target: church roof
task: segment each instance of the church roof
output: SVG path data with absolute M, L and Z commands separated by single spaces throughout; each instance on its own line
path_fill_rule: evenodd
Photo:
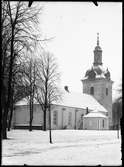
M 93 117 L 97 117 L 98 118 L 99 117 L 106 118 L 108 117 L 103 114 L 97 111 L 93 112 L 91 112 L 84 116 L 82 117 L 86 118 L 90 117 L 88 118 Z
M 88 94 L 82 93 L 71 92 L 69 93 L 64 93 L 63 96 L 62 101 L 58 102 L 59 103 L 54 103 L 54 104 L 66 106 L 70 107 L 81 108 L 86 109 L 88 106 L 88 109 L 92 110 L 96 110 L 106 112 L 108 112 L 94 97 Z
M 92 96 L 87 94 L 81 93 L 69 92 L 69 93 L 64 91 L 62 96 L 62 100 L 57 102 L 52 103 L 52 104 L 64 106 L 69 107 L 79 108 L 86 109 L 88 107 L 89 110 L 96 110 L 101 111 L 107 113 L 105 112 L 109 112 Z M 23 105 L 28 105 L 28 102 L 26 98 L 25 98 L 20 101 L 16 103 L 16 106 Z M 34 104 L 38 104 L 38 103 L 35 99 Z
M 110 79 L 110 71 L 109 73 L 108 68 L 104 69 L 106 68 L 101 65 L 96 65 L 98 66 L 93 65 L 90 69 L 87 70 L 84 78 L 82 79 L 87 79 L 92 77 L 92 76 L 96 78 L 103 78 Z M 94 72 L 94 76 L 93 74 Z
M 15 104 L 15 106 L 28 105 L 29 104 L 27 98 L 24 98 L 22 99 Z M 34 98 L 34 104 L 38 104 L 38 103 Z
M 96 46 L 95 49 L 95 50 L 99 51 L 103 51 L 102 50 L 100 46 Z

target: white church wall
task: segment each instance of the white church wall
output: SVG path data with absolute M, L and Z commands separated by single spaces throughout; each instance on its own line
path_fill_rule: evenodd
M 72 108 L 64 106 L 59 106 L 55 105 L 51 112 L 51 121 L 52 129 L 67 129 L 65 128 L 73 129 L 74 127 L 74 108 Z M 55 117 L 54 112 L 57 111 L 57 124 L 54 123 L 54 115 Z M 69 113 L 71 115 L 70 126 L 69 123 Z
M 30 114 L 29 110 L 29 106 L 27 105 L 19 105 L 21 106 L 16 106 L 15 109 L 13 117 L 13 126 L 29 126 Z M 40 105 L 37 104 L 35 105 L 34 106 L 33 118 L 32 125 L 35 126 L 43 126 L 43 113 L 41 108 Z
M 93 118 L 87 117 L 85 118 L 84 116 L 83 121 L 83 129 L 86 130 L 105 130 L 109 129 L 108 123 L 108 119 L 106 118 L 101 118 L 93 117 L 95 118 L 91 117 Z
M 63 128 L 68 129 L 73 129 L 74 127 L 74 116 L 75 118 L 74 113 L 74 108 L 68 107 L 66 107 L 66 110 L 64 112 L 64 121 Z
M 77 108 L 64 106 L 58 105 L 52 105 L 51 108 L 51 128 L 54 129 L 91 129 L 97 128 L 97 126 L 95 122 L 97 119 L 95 120 L 93 117 L 92 121 L 94 125 L 90 127 L 88 117 L 86 121 L 83 118 L 83 117 L 86 113 L 86 109 Z M 29 110 L 29 106 L 23 105 L 21 106 L 16 106 L 15 111 L 13 117 L 13 122 L 14 126 L 29 126 L 29 121 L 30 117 Z M 35 104 L 34 107 L 33 120 L 32 125 L 35 126 L 43 127 L 43 112 L 40 105 L 39 104 Z M 47 111 L 46 122 L 46 126 L 48 130 L 49 128 L 49 112 Z M 54 115 L 56 110 L 57 115 L 55 120 Z M 108 126 L 106 122 L 105 125 L 105 130 L 107 126 Z M 90 110 L 89 111 L 90 113 Z
M 35 105 L 34 106 L 33 118 L 32 125 L 39 126 L 43 126 L 43 112 L 40 105 L 37 104 Z
M 70 107 L 64 106 L 59 106 L 55 105 L 53 109 L 52 107 L 51 114 L 51 125 L 52 129 L 75 129 L 75 126 L 77 130 L 78 129 L 80 128 L 81 118 L 82 114 L 84 115 L 86 114 L 86 110 L 84 109 Z M 54 112 L 57 111 L 57 124 L 54 123 Z
M 14 121 L 14 125 L 18 125 L 16 126 L 21 125 L 25 125 L 29 124 L 29 115 L 28 106 L 27 105 L 23 105 L 21 106 L 17 106 L 15 107 L 14 118 L 15 116 Z
M 62 124 L 62 120 L 60 118 L 62 117 L 61 108 L 59 106 L 55 105 L 56 106 L 52 106 L 51 111 L 51 128 L 54 129 L 61 129 Z

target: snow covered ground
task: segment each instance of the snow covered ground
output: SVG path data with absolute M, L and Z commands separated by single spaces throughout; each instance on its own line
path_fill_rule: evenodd
M 2 140 L 2 165 L 25 165 L 23 164 L 32 165 L 100 165 L 98 164 L 105 165 L 112 165 L 110 166 L 118 165 L 122 165 L 121 156 L 121 136 L 118 140 L 117 135 L 117 131 L 99 131 L 91 130 L 93 131 L 87 130 L 52 130 L 52 138 L 53 144 L 49 144 L 49 131 L 44 132 L 39 130 L 33 130 L 31 133 L 27 130 L 11 130 L 8 134 L 9 140 Z

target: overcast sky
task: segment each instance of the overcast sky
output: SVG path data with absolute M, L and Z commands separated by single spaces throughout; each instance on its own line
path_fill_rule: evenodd
M 61 73 L 61 83 L 62 87 L 68 84 L 70 91 L 78 92 L 82 92 L 82 85 L 81 80 L 84 76 L 87 69 L 91 68 L 94 58 L 93 51 L 96 45 L 97 33 L 99 32 L 100 45 L 103 51 L 102 56 L 103 66 L 107 67 L 111 73 L 111 78 L 114 82 L 113 87 L 113 98 L 116 94 L 115 90 L 120 82 L 121 84 L 122 74 L 122 3 L 118 2 L 113 3 L 111 2 L 98 2 L 98 7 L 91 2 L 40 2 L 44 5 L 43 11 L 40 18 L 40 29 L 44 37 L 51 38 L 49 37 L 54 37 L 54 39 L 48 42 L 46 48 L 51 52 L 52 52 L 57 59 L 59 65 L 59 69 Z

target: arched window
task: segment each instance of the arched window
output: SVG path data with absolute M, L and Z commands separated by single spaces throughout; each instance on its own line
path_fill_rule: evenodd
M 108 94 L 108 88 L 106 88 L 106 97 Z
M 91 87 L 90 90 L 90 94 L 93 95 L 94 95 L 94 87 Z
M 56 125 L 57 125 L 58 121 L 58 113 L 59 112 L 55 111 L 53 113 L 53 124 Z
M 68 124 L 71 125 L 72 119 L 72 114 L 73 113 L 69 112 L 68 119 Z

